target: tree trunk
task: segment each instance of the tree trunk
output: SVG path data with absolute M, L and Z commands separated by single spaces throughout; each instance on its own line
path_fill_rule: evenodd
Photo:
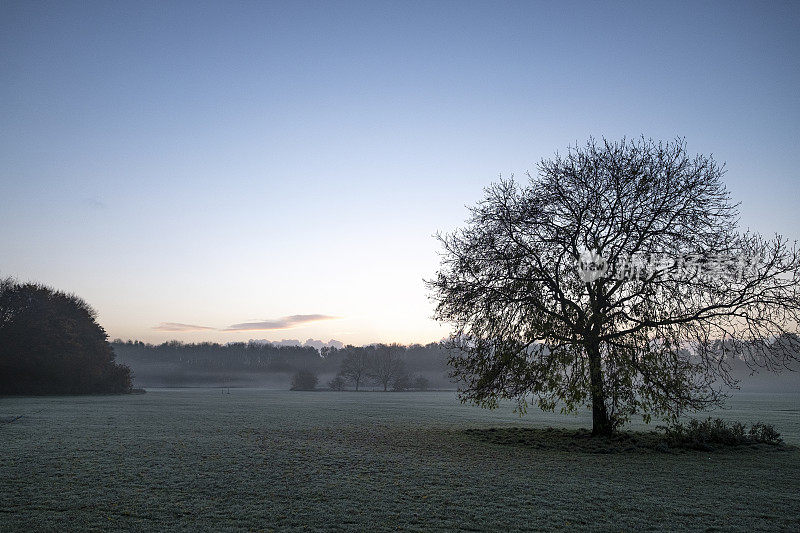
M 605 402 L 605 397 L 600 349 L 598 343 L 590 343 L 586 347 L 589 360 L 591 384 L 591 392 L 593 421 L 592 434 L 596 436 L 607 436 L 611 434 L 613 429 L 608 414 Z

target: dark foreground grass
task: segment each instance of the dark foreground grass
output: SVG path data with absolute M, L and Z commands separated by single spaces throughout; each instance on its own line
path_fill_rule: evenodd
M 243 530 L 410 530 L 414 531 L 583 529 L 623 531 L 656 530 L 800 530 L 800 452 L 790 447 L 768 452 L 741 446 L 721 454 L 692 451 L 677 454 L 652 452 L 594 453 L 547 444 L 576 434 L 557 430 L 535 430 L 535 417 L 513 421 L 460 406 L 448 397 L 420 394 L 410 395 L 234 392 L 225 396 L 201 391 L 189 393 L 153 393 L 132 397 L 44 399 L 14 404 L 16 410 L 43 411 L 0 426 L 0 530 Z

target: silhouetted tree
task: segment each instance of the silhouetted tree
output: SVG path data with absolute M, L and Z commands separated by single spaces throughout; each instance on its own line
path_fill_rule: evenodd
M 436 317 L 455 326 L 449 345 L 458 348 L 449 359 L 455 377 L 461 380 L 461 398 L 494 408 L 500 398 L 515 398 L 523 411 L 531 394 L 542 409 L 553 410 L 559 401 L 571 412 L 583 405 L 592 406 L 594 434 L 607 434 L 637 411 L 671 420 L 688 410 L 704 408 L 723 401 L 723 385 L 734 386 L 729 365 L 731 353 L 753 368 L 779 368 L 798 358 L 797 325 L 800 321 L 798 249 L 779 236 L 771 240 L 737 230 L 737 211 L 720 179 L 724 171 L 711 157 L 687 155 L 684 140 L 661 144 L 643 139 L 632 142 L 594 142 L 539 163 L 539 176 L 523 187 L 507 179 L 487 188 L 485 197 L 472 211 L 467 227 L 440 238 L 444 248 L 442 268 L 429 285 L 437 302 Z M 641 257 L 660 258 L 642 265 Z M 782 343 L 770 346 L 777 335 Z
M 303 369 L 294 374 L 291 381 L 291 386 L 290 390 L 297 391 L 306 391 L 315 389 L 319 381 L 317 376 L 309 370 Z
M 401 347 L 394 345 L 388 346 L 383 344 L 379 344 L 374 347 L 373 354 L 369 361 L 368 372 L 369 377 L 382 386 L 384 391 L 387 391 L 390 384 L 405 372 L 404 364 L 400 355 Z
M 0 280 L 0 394 L 71 394 L 131 392 L 131 377 L 129 367 L 115 363 L 113 349 L 107 341 L 107 334 L 97 322 L 95 311 L 81 298 L 37 284 L 19 284 L 10 279 Z
M 343 361 L 341 365 L 340 374 L 346 379 L 354 383 L 357 392 L 361 383 L 367 375 L 370 362 L 369 357 L 366 351 L 363 347 L 359 348 L 348 346 L 348 353 Z

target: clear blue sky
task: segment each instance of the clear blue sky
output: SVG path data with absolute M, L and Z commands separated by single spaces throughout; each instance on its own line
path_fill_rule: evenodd
M 532 172 L 538 160 L 592 136 L 686 137 L 691 151 L 711 154 L 728 165 L 727 184 L 742 205 L 742 223 L 761 232 L 800 236 L 800 2 L 639 2 L 608 4 L 589 2 L 218 2 L 1 2 L 0 14 L 0 275 L 39 281 L 78 293 L 95 306 L 110 336 L 150 340 L 335 339 L 353 343 L 438 340 L 448 331 L 430 320 L 432 310 L 421 279 L 433 275 L 438 262 L 433 232 L 457 227 L 485 186 L 500 174 Z M 262 321 L 290 329 L 220 331 L 230 326 Z M 216 329 L 177 331 L 161 323 L 198 325 Z M 325 320 L 281 319 L 298 314 L 339 317 Z

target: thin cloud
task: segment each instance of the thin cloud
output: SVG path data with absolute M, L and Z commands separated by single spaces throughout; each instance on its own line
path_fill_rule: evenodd
M 278 319 L 234 324 L 226 328 L 225 331 L 257 331 L 282 330 L 294 328 L 314 322 L 339 319 L 340 317 L 318 314 L 310 314 L 306 315 L 295 315 L 283 317 Z
M 93 209 L 103 209 L 107 208 L 107 204 L 106 204 L 101 197 L 94 195 L 96 196 L 86 197 L 81 200 L 81 204 L 85 207 Z
M 163 322 L 158 325 L 153 327 L 152 329 L 157 331 L 172 332 L 188 332 L 195 331 L 216 330 L 217 328 L 188 324 L 169 322 Z

